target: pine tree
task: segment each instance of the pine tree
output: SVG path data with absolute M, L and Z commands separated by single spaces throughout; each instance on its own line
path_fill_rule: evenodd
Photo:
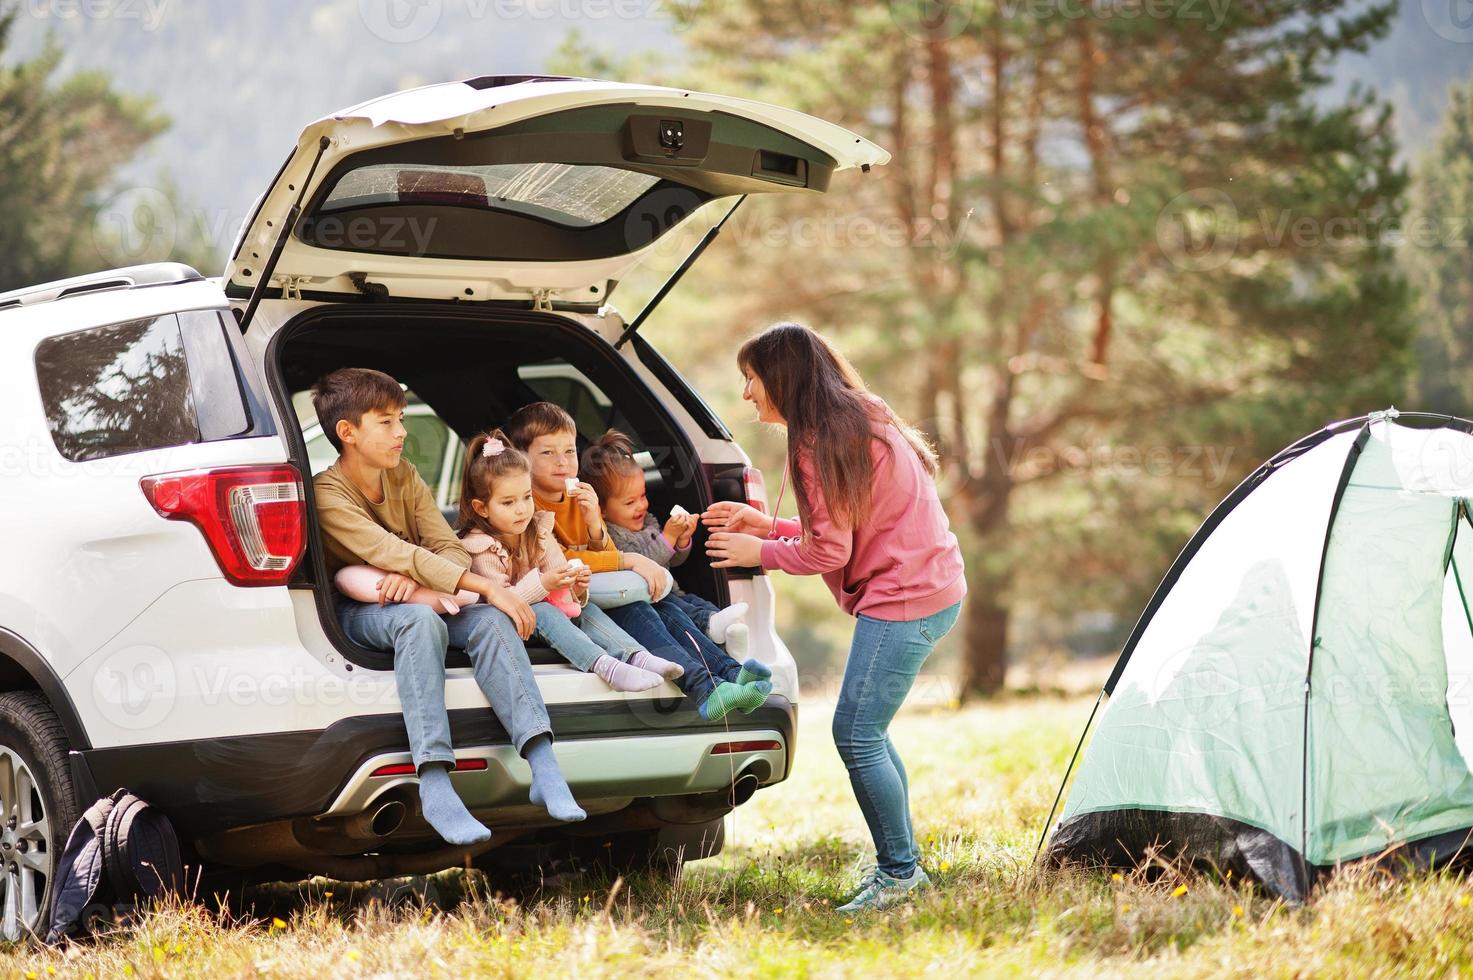
M 62 53 L 52 40 L 35 59 L 11 64 L 2 59 L 17 19 L 18 8 L 0 9 L 0 206 L 6 219 L 0 223 L 0 291 L 90 271 L 102 262 L 94 238 L 101 199 L 117 169 L 167 126 L 147 101 L 121 95 L 98 73 L 80 73 L 57 83 L 54 78 Z
M 1326 420 L 1379 407 L 1401 395 L 1410 359 L 1409 294 L 1389 243 L 1401 222 L 1406 176 L 1396 163 L 1388 108 L 1371 93 L 1354 89 L 1342 105 L 1324 107 L 1317 98 L 1336 56 L 1363 49 L 1386 31 L 1393 4 L 1357 5 L 1342 0 L 1096 4 L 1083 0 L 817 3 L 813 0 L 692 0 L 681 5 L 681 35 L 696 54 L 695 70 L 674 73 L 685 84 L 773 100 L 849 125 L 894 152 L 893 163 L 846 187 L 844 200 L 763 202 L 753 212 L 858 225 L 862 216 L 883 216 L 895 235 L 825 242 L 822 256 L 798 258 L 798 247 L 755 247 L 700 281 L 712 293 L 720 280 L 746 283 L 735 317 L 752 329 L 781 315 L 836 333 L 877 389 L 912 400 L 896 404 L 936 439 L 945 456 L 944 500 L 967 550 L 970 591 L 963 638 L 963 696 L 1000 688 L 1015 614 L 1053 621 L 1080 609 L 1137 605 L 1204 508 L 1227 492 L 1185 463 L 1194 449 L 1228 457 L 1223 480 Z M 1074 466 L 1076 447 L 1100 445 L 1134 451 L 1172 450 L 1163 468 Z

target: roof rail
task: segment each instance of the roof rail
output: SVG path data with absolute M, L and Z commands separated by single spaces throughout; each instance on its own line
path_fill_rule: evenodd
M 160 262 L 100 272 L 20 289 L 0 294 L 0 310 L 48 303 L 71 296 L 100 291 L 203 281 L 204 277 L 192 267 L 180 263 Z

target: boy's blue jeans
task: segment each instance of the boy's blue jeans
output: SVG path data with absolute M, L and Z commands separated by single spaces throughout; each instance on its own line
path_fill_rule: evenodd
M 413 761 L 417 770 L 429 762 L 455 763 L 444 693 L 446 677 L 445 658 L 448 644 L 464 647 L 472 663 L 475 678 L 500 723 L 507 729 L 519 754 L 529 739 L 553 731 L 523 643 L 510 617 L 488 603 L 465 606 L 457 616 L 440 615 L 430 606 L 406 603 L 384 604 L 362 603 L 337 596 L 339 621 L 348 637 L 362 647 L 393 652 L 395 676 Z
M 590 602 L 575 623 L 563 611 L 544 601 L 531 604 L 537 623 L 536 634 L 572 664 L 585 672 L 591 671 L 595 662 L 606 653 L 623 662 L 642 648 L 639 643 L 610 619 L 607 613 Z
M 677 589 L 664 599 L 662 603 L 669 603 L 678 608 L 704 633 L 709 627 L 711 616 L 719 612 L 719 608 L 703 597 L 683 592 Z
M 720 680 L 734 681 L 742 667 L 713 642 L 675 600 L 674 593 L 657 603 L 651 603 L 648 585 L 637 572 L 624 571 L 593 573 L 589 585 L 590 608 L 597 603 L 612 621 L 652 654 L 681 665 L 685 673 L 675 681 L 684 692 L 703 702 Z
M 878 868 L 887 874 L 907 879 L 917 865 L 918 851 L 911 820 L 906 772 L 886 730 L 908 694 L 922 665 L 938 641 L 954 627 L 960 612 L 960 602 L 927 617 L 908 621 L 885 621 L 859 614 L 831 727 L 835 744 L 849 772 L 851 784 L 875 844 Z

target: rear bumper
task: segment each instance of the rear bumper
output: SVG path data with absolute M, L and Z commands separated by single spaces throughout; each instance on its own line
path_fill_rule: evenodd
M 409 760 L 407 736 L 401 714 L 375 714 L 349 718 L 321 730 L 85 750 L 74 755 L 74 764 L 101 794 L 123 786 L 164 811 L 184 836 L 191 837 L 258 823 L 361 811 L 380 795 L 413 777 L 373 777 L 379 767 Z M 763 784 L 779 782 L 790 772 L 795 748 L 796 706 L 776 695 L 750 715 L 735 714 L 713 724 L 699 717 L 692 699 L 620 700 L 548 705 L 557 755 L 578 800 L 619 800 L 704 793 L 729 785 L 732 773 L 759 762 L 768 769 Z M 486 769 L 456 772 L 457 787 L 472 810 L 526 806 L 529 775 L 512 746 L 510 736 L 488 709 L 457 709 L 449 711 L 453 741 L 459 758 L 486 760 Z M 711 748 L 722 742 L 765 739 L 781 741 L 782 749 L 712 756 Z

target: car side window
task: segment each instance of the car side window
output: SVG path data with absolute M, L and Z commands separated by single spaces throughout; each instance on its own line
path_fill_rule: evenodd
M 410 460 L 438 500 L 443 479 L 445 455 L 450 441 L 450 432 L 445 423 L 433 414 L 411 414 L 406 412 L 404 423 L 406 431 L 404 458 Z
M 542 399 L 560 405 L 573 417 L 580 433 L 590 438 L 596 437 L 610 428 L 618 428 L 626 432 L 631 431 L 627 421 L 610 400 L 587 376 L 566 361 L 559 360 L 522 366 L 518 370 L 519 378 Z
M 186 353 L 178 320 L 173 314 L 75 332 L 43 340 L 36 349 L 35 365 L 48 426 L 58 451 L 69 460 L 81 461 L 198 442 L 201 435 Z

